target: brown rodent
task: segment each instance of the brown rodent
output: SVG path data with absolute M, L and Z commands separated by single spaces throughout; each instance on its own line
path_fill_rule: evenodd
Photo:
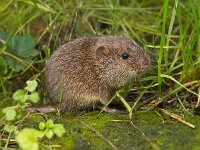
M 89 37 L 85 37 L 79 38 L 65 44 L 58 49 L 51 57 L 46 66 L 45 77 L 45 81 L 46 85 L 50 98 L 50 99 L 55 106 L 60 106 L 61 110 L 67 112 L 71 111 L 75 111 L 86 108 L 91 106 L 95 106 L 99 102 L 106 104 L 114 95 L 116 90 L 117 90 L 124 85 L 130 80 L 138 76 L 145 70 L 149 63 L 149 59 L 147 55 L 135 44 L 123 34 L 120 36 L 111 36 Z

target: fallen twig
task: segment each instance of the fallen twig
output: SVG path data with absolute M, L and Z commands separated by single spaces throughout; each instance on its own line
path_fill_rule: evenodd
M 175 114 L 164 109 L 159 108 L 158 110 L 165 114 L 166 114 L 180 122 L 192 128 L 196 128 L 194 127 L 196 126 L 186 121 L 176 114 Z

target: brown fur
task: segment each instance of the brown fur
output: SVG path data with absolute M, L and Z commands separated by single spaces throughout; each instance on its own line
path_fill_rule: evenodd
M 143 51 L 124 35 L 119 36 L 112 36 L 90 37 L 85 37 L 74 40 L 65 44 L 58 49 L 51 57 L 46 66 L 45 76 L 45 80 L 47 88 L 51 100 L 57 107 L 60 103 L 62 111 L 67 111 L 65 112 L 80 110 L 94 105 L 100 101 L 102 104 L 106 104 L 111 98 L 115 93 L 115 91 L 121 87 L 125 84 L 131 79 L 136 77 L 149 65 L 149 60 L 147 56 Z M 129 55 L 129 59 L 122 59 L 122 54 L 126 51 Z M 62 95 L 62 98 L 59 97 Z

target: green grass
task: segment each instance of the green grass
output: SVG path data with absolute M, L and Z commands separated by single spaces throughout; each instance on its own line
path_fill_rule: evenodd
M 0 32 L 6 32 L 10 33 L 10 38 L 13 36 L 29 34 L 36 40 L 39 55 L 35 57 L 32 65 L 37 69 L 33 69 L 30 66 L 21 72 L 17 72 L 7 67 L 5 74 L 0 73 L 0 99 L 2 99 L 2 106 L 7 106 L 14 92 L 18 89 L 23 89 L 27 80 L 35 78 L 39 81 L 39 86 L 38 91 L 41 96 L 41 103 L 44 104 L 48 103 L 48 98 L 44 89 L 44 84 L 43 71 L 45 63 L 52 53 L 61 45 L 72 39 L 89 35 L 118 35 L 125 32 L 128 33 L 129 37 L 134 40 L 143 47 L 145 51 L 151 55 L 152 60 L 157 63 L 149 67 L 149 71 L 140 78 L 140 84 L 136 84 L 132 87 L 127 89 L 121 89 L 122 93 L 129 91 L 135 92 L 137 96 L 132 107 L 123 102 L 130 112 L 132 118 L 132 111 L 136 110 L 138 105 L 143 102 L 146 110 L 158 107 L 159 104 L 174 103 L 169 107 L 179 109 L 183 112 L 188 111 L 191 115 L 191 110 L 199 107 L 200 99 L 200 5 L 200 0 L 190 0 L 186 1 L 176 0 L 173 1 L 167 0 L 160 1 L 160 0 L 106 0 L 76 0 L 72 1 L 62 0 L 58 1 L 54 0 L 38 0 L 34 1 L 24 0 L 20 0 L 16 1 L 12 0 L 0 1 Z M 7 50 L 8 41 L 4 41 L 5 43 L 0 49 L 0 71 L 4 70 L 5 62 L 1 61 L 6 56 L 12 56 Z M 119 92 L 116 96 L 124 101 L 124 97 Z M 23 60 L 17 56 L 17 60 Z

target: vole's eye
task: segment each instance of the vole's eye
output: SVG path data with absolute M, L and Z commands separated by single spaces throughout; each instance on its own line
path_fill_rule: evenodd
M 125 52 L 121 55 L 122 57 L 122 59 L 128 59 L 129 58 L 129 54 L 126 52 Z

